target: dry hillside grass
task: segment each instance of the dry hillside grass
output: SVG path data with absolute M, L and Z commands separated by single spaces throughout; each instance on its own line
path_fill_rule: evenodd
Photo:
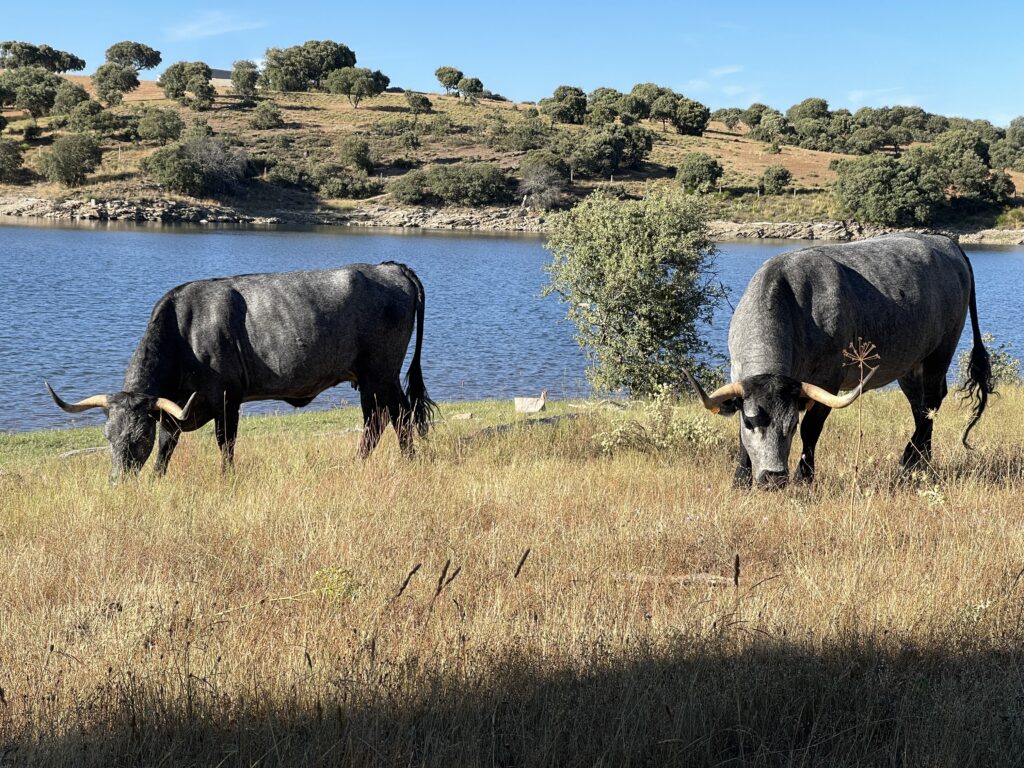
M 272 96 L 283 112 L 284 127 L 259 131 L 250 126 L 251 109 L 242 109 L 227 86 L 219 86 L 214 109 L 198 113 L 167 100 L 154 81 L 143 81 L 139 89 L 126 95 L 118 111 L 130 111 L 146 104 L 177 109 L 188 122 L 201 116 L 219 133 L 233 137 L 256 161 L 331 162 L 337 159 L 339 142 L 352 134 L 368 139 L 379 164 L 374 172 L 387 182 L 411 168 L 465 161 L 487 161 L 515 174 L 524 153 L 495 148 L 489 140 L 496 123 L 511 125 L 524 118 L 531 105 L 489 100 L 470 106 L 456 97 L 429 93 L 435 114 L 418 117 L 419 146 L 406 146 L 399 137 L 404 129 L 398 123 L 414 120 L 401 93 L 386 93 L 355 108 L 344 97 L 320 93 L 285 93 Z M 674 170 L 686 153 L 700 151 L 718 158 L 725 171 L 721 183 L 730 193 L 710 196 L 713 216 L 731 220 L 804 221 L 837 216 L 827 189 L 836 176 L 828 164 L 843 155 L 784 146 L 774 155 L 765 143 L 749 139 L 742 127 L 730 132 L 724 124 L 712 122 L 701 137 L 681 136 L 656 121 L 644 121 L 657 138 L 645 168 L 616 174 L 613 179 L 577 179 L 572 191 L 577 197 L 611 183 L 635 197 L 644 194 L 651 184 L 674 183 Z M 158 148 L 154 145 L 106 139 L 101 166 L 80 189 L 70 190 L 37 177 L 28 185 L 0 184 L 0 196 L 34 195 L 51 198 L 139 198 L 168 195 L 139 172 L 140 161 Z M 348 207 L 355 202 L 323 200 L 310 193 L 257 181 L 228 202 L 256 213 L 272 213 L 277 209 L 315 209 L 321 205 Z M 754 192 L 763 173 L 769 165 L 783 165 L 793 173 L 793 194 L 760 196 Z M 47 134 L 28 148 L 25 161 L 30 168 L 37 167 L 39 154 L 47 149 L 51 137 Z M 9 112 L 8 135 L 16 135 L 26 123 L 22 114 Z M 437 114 L 450 121 L 446 129 L 434 130 L 430 127 Z M 92 91 L 88 76 L 67 75 L 72 80 Z M 1002 218 L 1003 226 L 1020 226 L 1019 215 Z M 1011 173 L 1018 190 L 1024 190 L 1024 174 Z M 559 126 L 559 131 L 584 132 L 583 126 Z M 973 225 L 990 227 L 994 222 L 984 216 Z M 42 118 L 39 125 L 47 126 L 51 118 Z
M 858 407 L 833 415 L 819 452 L 820 484 L 776 493 L 744 493 L 729 488 L 734 424 L 694 409 L 569 409 L 580 418 L 545 427 L 480 435 L 481 425 L 514 419 L 509 404 L 449 405 L 445 413 L 472 410 L 477 419 L 443 421 L 412 463 L 400 459 L 392 435 L 368 463 L 356 462 L 352 411 L 244 421 L 235 473 L 221 476 L 209 433 L 184 438 L 167 477 L 108 487 L 103 454 L 57 457 L 64 449 L 101 442 L 98 430 L 0 436 L 0 493 L 6 576 L 0 583 L 0 736 L 4 763 L 41 766 L 332 765 L 1009 765 L 1024 755 L 1024 583 L 1022 391 L 1012 390 L 993 402 L 968 454 L 956 442 L 966 414 L 950 401 L 938 419 L 934 474 L 899 483 L 892 469 L 910 431 L 910 413 L 898 392 L 863 397 L 864 435 L 856 471 Z
M 449 117 L 456 130 L 451 136 L 436 136 L 427 131 L 419 148 L 409 149 L 374 136 L 382 122 L 410 117 L 403 94 L 386 93 L 355 108 L 342 96 L 311 93 L 275 94 L 274 101 L 281 107 L 286 124 L 281 129 L 255 130 L 249 124 L 250 110 L 239 109 L 228 88 L 221 87 L 214 108 L 201 114 L 217 132 L 234 134 L 258 156 L 264 152 L 268 143 L 285 137 L 294 142 L 291 154 L 298 157 L 335 145 L 345 136 L 356 134 L 370 137 L 383 163 L 399 160 L 422 164 L 445 163 L 461 160 L 485 160 L 515 171 L 523 153 L 503 151 L 487 146 L 487 125 L 497 118 L 511 123 L 521 118 L 530 105 L 484 100 L 474 107 L 455 97 L 429 93 L 435 112 Z M 796 184 L 807 190 L 822 190 L 834 176 L 827 166 L 836 155 L 785 146 L 777 156 L 768 153 L 764 144 L 727 131 L 724 125 L 712 123 L 704 137 L 689 137 L 663 130 L 660 123 L 648 121 L 647 125 L 658 136 L 646 171 L 625 173 L 614 179 L 632 192 L 640 193 L 649 182 L 671 177 L 670 171 L 686 152 L 703 151 L 718 157 L 726 171 L 723 184 L 752 188 L 768 165 L 781 164 L 791 169 Z M 159 190 L 137 174 L 140 160 L 157 149 L 152 145 L 107 141 L 102 166 L 76 194 L 81 196 L 124 197 L 158 194 Z M 127 94 L 119 112 L 147 105 L 176 108 L 187 121 L 200 114 L 167 100 L 154 81 L 142 81 L 140 88 Z M 39 181 L 30 187 L 33 194 L 56 198 L 68 192 L 59 186 Z M 0 184 L 0 194 L 25 194 L 26 187 Z M 92 91 L 90 78 L 69 74 L 67 78 Z M 45 143 L 28 151 L 27 164 L 34 167 L 37 153 L 45 150 Z M 13 123 L 7 132 L 21 130 L 20 114 L 7 113 Z M 601 182 L 582 182 L 581 191 L 598 186 Z M 582 130 L 568 125 L 562 130 Z M 45 127 L 48 118 L 39 120 Z

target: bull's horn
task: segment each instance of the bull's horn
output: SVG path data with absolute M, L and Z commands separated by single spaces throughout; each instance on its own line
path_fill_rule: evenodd
M 157 399 L 154 405 L 154 409 L 168 414 L 178 421 L 184 421 L 188 418 L 196 393 L 193 393 L 183 408 L 179 406 L 173 401 L 169 399 L 161 397 Z
M 723 402 L 738 397 L 744 397 L 744 392 L 742 386 L 739 382 L 727 384 L 714 391 L 709 397 L 697 380 L 684 367 L 683 372 L 692 387 L 701 400 L 705 408 L 714 413 L 718 413 Z
M 805 382 L 801 382 L 801 395 L 821 404 L 833 409 L 841 409 L 849 406 L 861 395 L 864 387 L 872 377 L 878 368 L 876 367 L 869 370 L 867 375 L 856 388 L 842 396 L 831 393 L 815 385 Z
M 106 408 L 108 405 L 108 396 L 104 394 L 94 395 L 73 404 L 68 403 L 59 397 L 48 383 L 44 381 L 45 386 L 56 405 L 66 412 L 71 413 L 79 413 L 94 408 Z

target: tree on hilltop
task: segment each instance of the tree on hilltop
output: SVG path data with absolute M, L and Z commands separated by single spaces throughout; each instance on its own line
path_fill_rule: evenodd
M 249 106 L 255 102 L 259 77 L 259 71 L 257 65 L 249 60 L 240 60 L 234 62 L 231 74 L 232 92 L 241 99 L 243 105 Z
M 446 94 L 450 95 L 453 91 L 458 89 L 459 82 L 463 79 L 464 73 L 456 68 L 448 66 L 441 66 L 435 72 L 435 76 L 445 90 Z
M 458 83 L 457 87 L 460 95 L 464 100 L 470 103 L 475 103 L 480 97 L 484 90 L 482 82 L 479 78 L 473 77 L 471 78 L 463 77 Z
M 109 106 L 120 104 L 125 93 L 138 88 L 140 84 L 136 70 L 129 66 L 114 62 L 108 62 L 98 67 L 91 79 L 98 98 Z
M 0 69 L 15 69 L 25 67 L 41 67 L 49 72 L 58 73 L 83 70 L 86 65 L 85 60 L 68 52 L 55 49 L 45 44 L 39 45 L 18 41 L 5 41 L 0 43 Z
M 360 101 L 377 96 L 384 92 L 390 83 L 390 79 L 378 70 L 372 71 L 366 68 L 347 67 L 331 71 L 325 82 L 328 92 L 345 95 L 353 106 L 357 108 Z
M 329 40 L 310 40 L 300 45 L 283 48 L 267 48 L 261 80 L 269 90 L 284 91 L 306 91 L 323 87 L 328 76 L 336 70 L 355 67 L 356 63 L 356 55 L 348 46 Z
M 160 52 L 151 47 L 135 41 L 123 41 L 110 46 L 105 53 L 106 61 L 128 67 L 138 72 L 145 69 L 152 69 L 159 65 L 162 60 Z

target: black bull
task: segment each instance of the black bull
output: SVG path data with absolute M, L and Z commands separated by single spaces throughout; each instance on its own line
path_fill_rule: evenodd
M 738 485 L 780 486 L 788 481 L 788 458 L 801 411 L 807 411 L 799 425 L 802 447 L 796 478 L 804 482 L 813 478 L 816 445 L 826 418 L 833 408 L 847 407 L 864 390 L 897 381 L 910 403 L 916 427 L 900 463 L 906 470 L 930 459 L 933 417 L 947 393 L 946 376 L 969 311 L 974 335 L 965 392 L 973 398 L 974 408 L 963 442 L 980 417 L 993 390 L 989 356 L 982 343 L 977 310 L 973 271 L 966 255 L 954 241 L 942 236 L 895 234 L 853 243 L 813 247 L 770 258 L 755 274 L 736 309 L 730 327 L 731 382 L 708 396 L 694 379 L 690 380 L 708 409 L 724 415 L 740 412 L 740 443 L 736 480 Z M 860 339 L 874 344 L 878 358 L 868 380 L 861 382 L 859 366 L 848 364 L 843 353 Z M 843 389 L 852 391 L 843 397 L 834 394 Z
M 152 452 L 159 423 L 159 445 L 155 470 L 164 473 L 182 431 L 192 431 L 212 420 L 224 463 L 231 463 L 242 402 L 275 399 L 300 407 L 309 404 L 320 392 L 346 381 L 359 390 L 365 426 L 358 452 L 365 458 L 377 445 L 388 419 L 396 429 L 403 452 L 411 456 L 413 425 L 425 436 L 435 409 L 423 382 L 421 364 L 425 299 L 422 283 L 406 265 L 388 262 L 378 265 L 361 264 L 330 270 L 248 275 L 190 282 L 171 290 L 157 302 L 146 330 L 129 363 L 121 392 L 90 397 L 73 404 L 65 403 L 47 386 L 56 404 L 70 413 L 100 406 L 108 413 L 104 431 L 112 449 L 112 476 L 139 471 Z M 400 370 L 415 323 L 416 341 L 404 393 L 400 384 Z

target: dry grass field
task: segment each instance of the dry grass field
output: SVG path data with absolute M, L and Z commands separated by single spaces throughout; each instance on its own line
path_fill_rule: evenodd
M 472 412 L 473 419 L 444 419 L 412 463 L 401 460 L 392 434 L 367 463 L 356 461 L 353 411 L 245 419 L 234 473 L 220 474 L 210 433 L 186 436 L 166 477 L 108 486 L 106 455 L 62 453 L 103 442 L 97 429 L 0 436 L 0 529 L 5 557 L 0 602 L 0 764 L 34 766 L 890 765 L 895 766 L 1015 765 L 1024 757 L 1024 510 L 1023 391 L 1010 390 L 993 402 L 968 453 L 957 442 L 967 412 L 950 399 L 936 422 L 936 463 L 930 473 L 901 481 L 893 469 L 912 425 L 908 409 L 897 392 L 873 393 L 829 420 L 819 449 L 819 484 L 771 493 L 740 492 L 729 487 L 735 424 L 695 408 L 553 405 L 552 414 L 574 414 L 553 425 L 485 432 L 487 425 L 516 421 L 509 403 L 445 405 L 444 416 Z

